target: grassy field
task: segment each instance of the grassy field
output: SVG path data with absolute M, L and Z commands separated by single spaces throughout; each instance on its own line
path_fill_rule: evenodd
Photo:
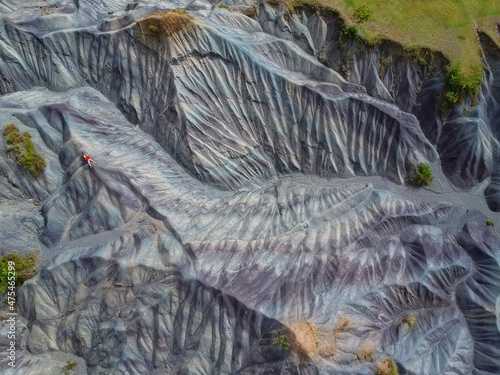
M 450 61 L 452 66 L 459 66 L 466 75 L 481 68 L 481 58 L 477 41 L 476 28 L 484 31 L 500 44 L 500 37 L 495 29 L 496 21 L 500 22 L 500 0 L 373 0 L 282 0 L 291 7 L 303 4 L 317 4 L 337 10 L 343 18 L 355 24 L 353 15 L 356 8 L 363 6 L 368 7 L 373 13 L 369 20 L 359 25 L 360 34 L 369 41 L 385 38 L 399 42 L 407 47 L 425 47 L 442 52 Z

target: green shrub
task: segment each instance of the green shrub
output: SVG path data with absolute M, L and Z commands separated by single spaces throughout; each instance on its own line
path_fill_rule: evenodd
M 373 10 L 364 5 L 363 5 L 356 7 L 353 13 L 353 17 L 354 21 L 358 23 L 362 23 L 367 21 L 372 18 L 373 14 Z
M 284 349 L 285 350 L 290 350 L 290 344 L 286 338 L 284 336 L 280 335 L 278 336 L 276 336 L 273 342 L 274 347 L 275 346 L 278 346 Z
M 229 9 L 229 6 L 228 5 L 224 3 L 220 3 L 218 6 L 219 8 L 224 9 Z
M 256 11 L 255 7 L 251 7 L 243 10 L 242 13 L 243 14 L 251 18 L 255 18 L 256 16 Z
M 416 317 L 413 315 L 407 315 L 402 321 L 400 326 L 407 324 L 408 326 L 408 330 L 411 331 L 412 331 L 417 321 Z
M 494 222 L 491 220 L 487 220 L 486 223 L 487 227 L 488 226 L 494 227 Z
M 20 255 L 16 253 L 5 255 L 0 257 L 0 294 L 4 294 L 8 287 L 8 266 L 9 262 L 14 262 L 14 266 L 16 278 L 16 286 L 19 287 L 26 281 L 35 275 L 37 271 L 38 252 L 35 252 L 29 255 Z
M 67 361 L 66 365 L 63 367 L 64 373 L 64 375 L 68 375 L 71 374 L 76 367 L 77 366 L 77 362 L 75 361 Z
M 347 38 L 351 39 L 355 39 L 358 35 L 358 28 L 355 26 L 350 26 L 343 29 L 342 34 Z
M 421 187 L 425 186 L 429 186 L 432 182 L 433 178 L 433 174 L 430 165 L 423 163 L 419 163 L 417 167 L 413 167 L 413 171 L 411 176 L 409 180 L 411 184 Z
M 482 81 L 482 71 L 478 70 L 465 74 L 459 66 L 455 66 L 449 70 L 445 88 L 442 93 L 441 96 L 440 108 L 442 113 L 448 109 L 463 101 L 466 96 L 471 96 L 476 102 L 479 88 Z
M 8 124 L 4 129 L 3 134 L 7 143 L 13 145 L 5 150 L 8 152 L 13 152 L 18 165 L 22 167 L 29 172 L 32 176 L 36 177 L 45 170 L 46 162 L 42 155 L 37 152 L 31 138 L 31 134 L 26 132 L 22 134 L 20 133 L 18 128 L 13 124 Z

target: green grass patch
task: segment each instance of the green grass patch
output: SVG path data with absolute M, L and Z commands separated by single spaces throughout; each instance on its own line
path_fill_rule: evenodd
M 419 163 L 418 165 L 413 167 L 412 175 L 410 177 L 409 182 L 414 185 L 419 187 L 428 186 L 432 183 L 433 178 L 433 174 L 430 165 L 423 163 Z
M 488 226 L 494 227 L 494 222 L 491 220 L 487 220 L 486 223 L 487 227 Z
M 443 0 L 439 1 L 419 0 L 410 1 L 392 0 L 379 1 L 369 0 L 282 0 L 291 8 L 299 6 L 308 6 L 314 9 L 332 9 L 339 13 L 347 24 L 361 23 L 359 33 L 366 40 L 388 39 L 399 43 L 406 48 L 415 47 L 428 49 L 442 52 L 449 61 L 451 66 L 460 66 L 466 76 L 474 75 L 476 71 L 482 69 L 482 62 L 478 44 L 476 30 L 479 29 L 487 34 L 500 46 L 500 39 L 495 29 L 497 23 L 500 19 L 500 8 L 498 0 L 483 0 L 479 1 L 463 0 Z
M 9 276 L 12 278 L 12 270 L 15 270 L 15 283 L 16 287 L 21 286 L 26 281 L 35 275 L 37 271 L 38 252 L 35 252 L 29 255 L 20 255 L 16 253 L 5 255 L 0 257 L 0 294 L 3 294 L 8 289 L 9 285 Z
M 5 150 L 14 154 L 17 164 L 30 173 L 33 177 L 37 177 L 46 169 L 46 162 L 42 155 L 37 152 L 33 143 L 31 136 L 31 134 L 26 132 L 22 134 L 19 131 L 16 125 L 12 124 L 7 124 L 3 131 L 3 135 L 7 143 L 12 145 Z

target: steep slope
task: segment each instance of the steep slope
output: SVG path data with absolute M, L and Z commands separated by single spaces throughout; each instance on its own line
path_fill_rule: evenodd
M 4 144 L 0 146 L 1 194 L 5 199 L 41 198 L 38 239 L 44 264 L 39 273 L 19 290 L 18 307 L 28 324 L 19 347 L 18 366 L 7 374 L 60 374 L 67 360 L 77 360 L 75 374 L 279 374 L 373 374 L 384 359 L 393 357 L 402 373 L 442 374 L 498 373 L 499 238 L 494 229 L 485 225 L 486 217 L 474 207 L 479 193 L 464 193 L 465 208 L 456 197 L 440 170 L 473 183 L 488 178 L 493 139 L 485 120 L 477 134 L 467 130 L 471 121 L 461 123 L 466 143 L 483 158 L 473 159 L 462 144 L 438 155 L 436 143 L 414 115 L 398 101 L 375 93 L 381 83 L 365 88 L 363 79 L 352 83 L 308 54 L 327 40 L 328 34 L 319 15 L 303 18 L 290 30 L 303 30 L 298 42 L 263 22 L 264 5 L 259 10 L 258 21 L 202 2 L 189 3 L 190 23 L 168 37 L 150 30 L 147 15 L 181 6 L 163 2 L 65 1 L 26 4 L 11 0 L 2 5 L 2 30 L 0 44 L 0 122 L 12 122 L 30 134 L 49 163 L 46 173 L 34 180 L 11 160 Z M 437 181 L 427 190 L 419 191 L 403 186 L 413 163 L 433 162 Z M 98 163 L 90 170 L 80 156 L 87 151 Z M 299 330 L 305 326 L 312 327 L 313 346 Z M 372 350 L 373 361 L 360 360 L 361 349 Z M 417 319 L 412 330 L 403 321 L 410 315 Z M 490 109 L 485 92 L 478 106 Z
M 123 23 L 107 24 L 121 29 L 100 33 L 101 24 L 87 30 L 28 33 L 19 22 L 7 21 L 4 29 L 10 40 L 18 40 L 9 50 L 20 60 L 4 73 L 7 82 L 22 83 L 24 90 L 38 84 L 58 91 L 89 84 L 114 101 L 132 123 L 137 123 L 163 145 L 168 152 L 202 180 L 221 187 L 238 188 L 254 178 L 261 181 L 281 173 L 304 172 L 326 177 L 381 174 L 400 184 L 408 176 L 409 164 L 436 160 L 436 154 L 421 132 L 415 118 L 390 105 L 363 95 L 364 88 L 346 82 L 335 72 L 326 68 L 292 44 L 258 32 L 261 27 L 243 15 L 233 16 L 225 24 L 219 15 L 203 15 L 186 32 L 169 38 L 173 43 L 141 32 L 132 22 L 144 14 L 145 9 L 137 9 L 126 16 L 128 28 Z M 214 128 L 227 139 L 213 137 Z M 3 92 L 22 89 L 16 86 L 3 88 Z M 213 96 L 220 102 L 213 106 Z M 45 60 L 32 56 L 48 56 Z M 398 163 L 387 163 L 394 158 Z M 190 111 L 195 105 L 199 111 Z

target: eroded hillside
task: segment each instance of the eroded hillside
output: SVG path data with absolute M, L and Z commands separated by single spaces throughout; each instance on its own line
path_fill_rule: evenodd
M 496 374 L 500 369 L 499 300 L 500 292 L 500 238 L 492 225 L 499 220 L 498 117 L 500 51 L 487 35 L 480 34 L 486 74 L 477 99 L 471 98 L 443 114 L 438 105 L 445 78 L 445 58 L 432 50 L 434 64 L 423 64 L 390 41 L 371 49 L 357 41 L 339 43 L 341 23 L 334 13 L 320 15 L 307 8 L 291 14 L 283 7 L 234 1 L 229 8 L 203 1 L 25 1 L 9 0 L 0 4 L 0 126 L 11 123 L 28 134 L 47 162 L 46 170 L 36 179 L 17 165 L 5 141 L 0 147 L 2 254 L 27 248 L 40 251 L 40 272 L 19 289 L 18 366 L 10 369 L 2 356 L 0 363 L 6 374 L 229 374 L 376 374 L 397 366 L 400 374 Z M 417 188 L 408 183 L 417 164 L 431 165 L 435 179 L 429 187 Z M 88 152 L 98 163 L 89 169 L 81 155 Z

